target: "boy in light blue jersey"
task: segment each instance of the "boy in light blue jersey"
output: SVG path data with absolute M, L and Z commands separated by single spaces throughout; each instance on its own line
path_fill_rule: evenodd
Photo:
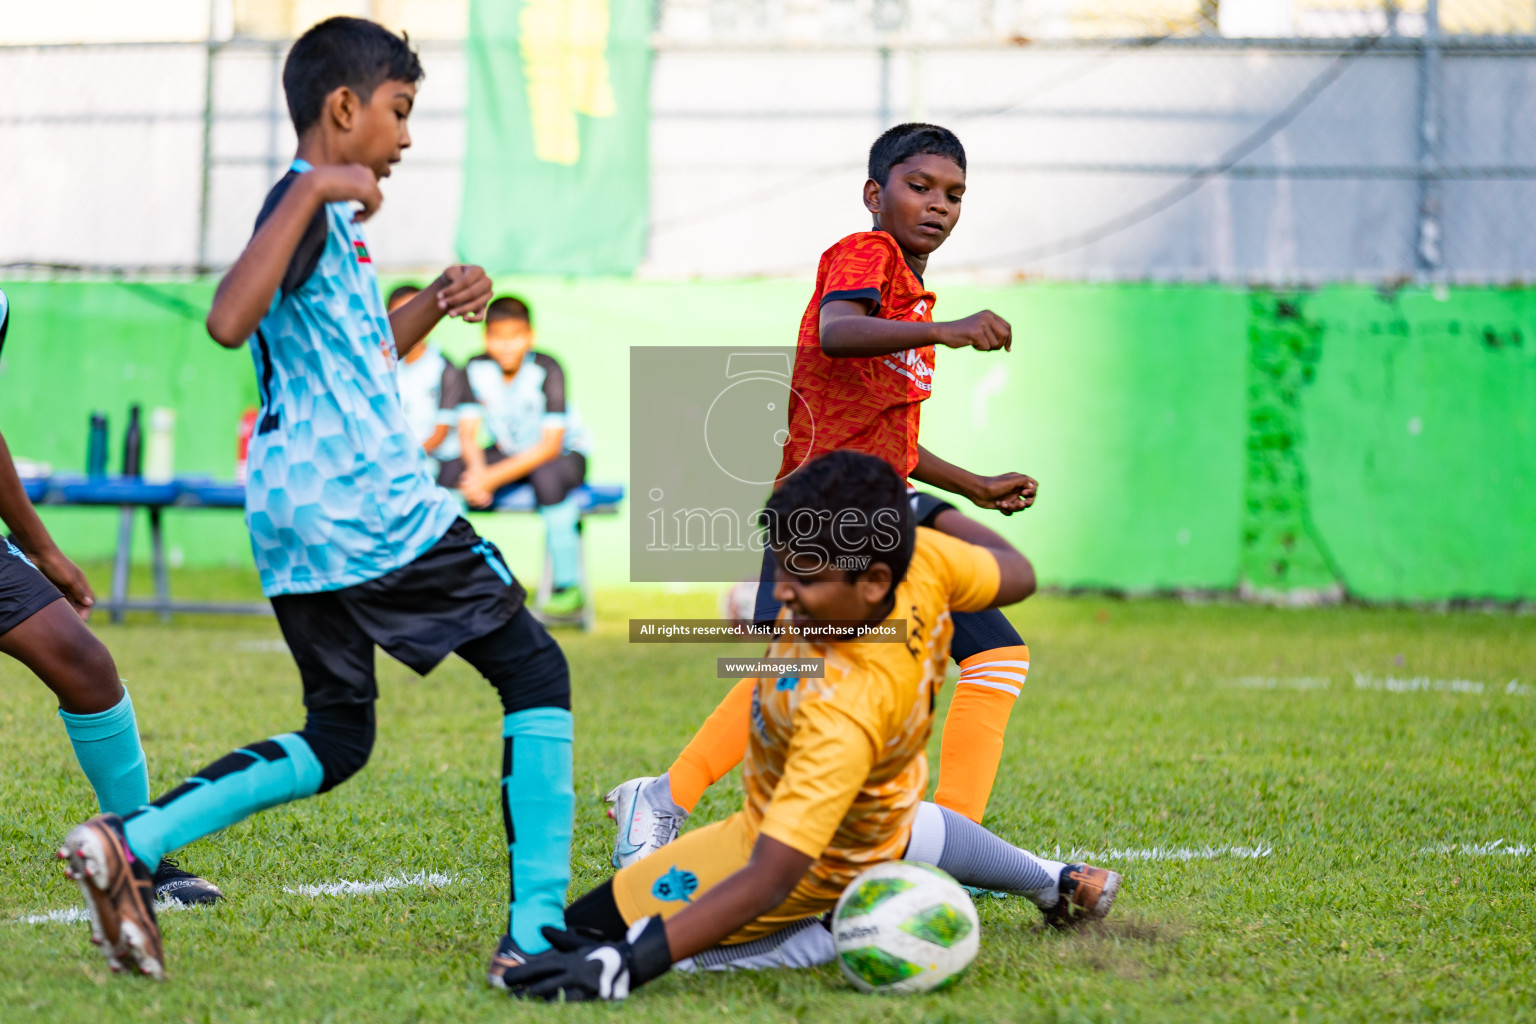
M 533 487 L 538 509 L 545 525 L 552 592 L 542 611 L 554 619 L 578 614 L 585 600 L 579 585 L 579 508 L 573 491 L 584 482 L 591 441 L 573 401 L 569 397 L 565 373 L 558 361 L 544 352 L 535 352 L 531 312 L 524 300 L 505 294 L 489 304 L 485 321 L 486 352 L 469 360 L 463 373 L 469 394 L 460 410 L 461 461 L 445 461 L 439 481 L 446 487 L 458 486 L 470 507 L 488 508 L 499 493 L 525 482 Z M 480 448 L 481 424 L 491 436 L 491 445 Z
M 216 291 L 207 329 L 217 342 L 232 349 L 251 341 L 262 407 L 248 453 L 247 518 L 261 580 L 300 672 L 308 718 L 303 729 L 242 746 L 125 818 L 105 813 L 73 829 L 60 852 L 85 896 L 99 943 L 112 964 L 163 977 L 164 955 L 145 881 L 166 852 L 269 807 L 328 791 L 364 767 L 375 739 L 375 645 L 424 675 L 451 652 L 470 662 L 497 688 L 503 707 L 502 813 L 511 865 L 506 931 L 491 961 L 490 979 L 547 946 L 539 928 L 560 923 L 568 878 L 573 803 L 569 674 L 561 649 L 524 606 L 525 594 L 496 549 L 459 517 L 457 501 L 434 482 L 401 404 L 395 366 L 444 315 L 481 320 L 493 289 L 480 267 L 452 266 L 412 300 L 387 314 L 360 224 L 383 202 L 378 184 L 411 141 L 406 126 L 423 69 L 406 40 L 367 20 L 339 17 L 315 25 L 292 46 L 282 77 L 300 146 L 290 170 L 268 195 L 251 241 Z

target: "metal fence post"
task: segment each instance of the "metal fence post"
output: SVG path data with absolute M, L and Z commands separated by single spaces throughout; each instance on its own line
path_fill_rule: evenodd
M 275 183 L 280 176 L 279 169 L 282 165 L 278 147 L 282 114 L 284 110 L 284 95 L 282 87 L 282 66 L 285 46 L 284 42 L 274 41 L 271 46 L 269 109 L 268 113 L 267 168 L 268 185 Z
M 210 30 L 205 45 L 204 99 L 202 117 L 201 162 L 199 187 L 198 226 L 195 272 L 200 275 L 208 273 L 210 269 L 208 257 L 211 187 L 212 138 L 214 117 L 214 71 L 216 56 L 221 44 L 215 39 L 210 19 Z
M 1436 276 L 1443 270 L 1443 228 L 1440 196 L 1441 142 L 1439 123 L 1441 100 L 1441 42 L 1437 0 L 1427 0 L 1425 28 L 1420 47 L 1419 78 L 1419 122 L 1417 154 L 1418 172 L 1418 226 L 1415 250 L 1415 266 L 1420 276 Z

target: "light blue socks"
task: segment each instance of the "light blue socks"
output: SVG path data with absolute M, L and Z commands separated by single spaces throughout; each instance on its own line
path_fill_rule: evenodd
M 502 792 L 504 824 L 508 840 L 510 901 L 508 930 L 522 951 L 535 954 L 550 948 L 539 929 L 546 925 L 563 928 L 566 897 L 569 882 L 574 803 L 572 758 L 573 720 L 570 711 L 545 707 L 505 715 L 503 727 L 504 742 Z
M 124 815 L 149 801 L 146 760 L 140 740 L 131 698 L 125 689 L 121 702 L 109 710 L 93 714 L 75 714 L 59 711 L 80 766 L 92 786 L 102 812 Z
M 130 849 L 153 871 L 163 855 L 197 839 L 241 821 L 260 810 L 316 794 L 323 780 L 323 768 L 306 742 L 300 735 L 289 733 L 247 746 L 227 755 L 198 772 L 194 777 L 127 817 L 124 828 Z
M 557 504 L 539 507 L 539 512 L 544 521 L 546 532 L 546 544 L 551 566 L 552 585 L 558 590 L 579 584 L 579 545 L 578 528 L 580 512 L 577 498 L 573 494 Z

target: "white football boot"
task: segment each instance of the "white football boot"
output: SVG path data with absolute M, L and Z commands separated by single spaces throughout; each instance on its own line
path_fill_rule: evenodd
M 609 806 L 607 815 L 617 823 L 618 831 L 611 859 L 612 866 L 617 869 L 630 865 L 671 842 L 676 838 L 688 812 L 672 801 L 666 776 L 634 778 L 621 784 L 605 795 L 604 800 Z

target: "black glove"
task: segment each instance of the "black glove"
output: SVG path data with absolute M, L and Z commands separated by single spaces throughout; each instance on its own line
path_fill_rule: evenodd
M 670 970 L 672 960 L 661 916 L 655 916 L 631 928 L 628 938 L 621 941 L 597 942 L 578 933 L 546 926 L 542 932 L 551 945 L 551 950 L 531 957 L 525 965 L 508 969 L 503 975 L 508 991 L 514 996 L 552 1001 L 562 996 L 569 1002 L 596 1000 L 616 1001 L 625 999 L 631 990 Z

